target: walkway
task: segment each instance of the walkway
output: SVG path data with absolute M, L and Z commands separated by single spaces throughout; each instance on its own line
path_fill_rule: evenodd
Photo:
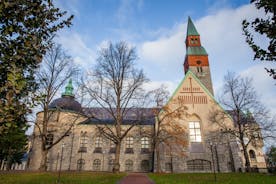
M 129 174 L 120 181 L 119 182 L 118 184 L 154 184 L 154 182 L 149 179 L 146 174 L 142 173 L 131 173 Z

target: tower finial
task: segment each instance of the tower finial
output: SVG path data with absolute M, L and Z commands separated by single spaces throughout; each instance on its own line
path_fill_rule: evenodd
M 191 36 L 191 35 L 195 36 L 199 36 L 199 34 L 196 29 L 190 17 L 191 16 L 188 16 L 188 20 L 187 31 L 187 36 Z
M 61 96 L 69 96 L 74 97 L 73 90 L 74 89 L 72 83 L 72 79 L 70 79 L 66 87 L 65 88 L 65 92 L 61 94 L 63 95 Z

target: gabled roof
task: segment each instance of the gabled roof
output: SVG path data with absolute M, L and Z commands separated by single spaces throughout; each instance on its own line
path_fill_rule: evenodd
M 189 15 L 188 19 L 187 34 L 187 36 L 199 36 L 199 34 L 196 29 Z
M 171 101 L 178 91 L 179 89 L 183 84 L 186 79 L 187 81 L 188 76 L 192 75 L 192 76 L 199 84 L 207 94 L 209 96 L 215 101 L 217 101 L 214 98 L 214 97 L 209 91 L 193 73 L 191 70 L 187 70 L 189 71 L 185 74 L 185 76 L 180 83 L 174 92 L 172 96 L 171 96 L 166 104 L 167 104 Z
M 167 104 L 170 103 L 170 102 L 179 90 L 185 81 L 190 76 L 192 76 L 198 83 L 210 98 L 225 112 L 226 112 L 227 116 L 231 119 L 233 120 L 233 119 L 229 114 L 219 103 L 209 91 L 202 83 L 197 77 L 191 70 L 187 70 L 189 71 L 185 74 L 185 76 L 176 89 L 173 94 L 168 101 Z

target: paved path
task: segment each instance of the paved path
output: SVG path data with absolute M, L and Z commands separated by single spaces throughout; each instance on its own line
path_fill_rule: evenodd
M 118 184 L 154 184 L 154 182 L 149 179 L 146 174 L 142 173 L 131 173 L 129 174 L 120 181 L 119 180 Z

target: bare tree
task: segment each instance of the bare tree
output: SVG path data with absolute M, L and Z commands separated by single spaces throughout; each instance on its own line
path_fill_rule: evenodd
M 246 171 L 250 171 L 250 165 L 249 156 L 247 150 L 249 144 L 257 146 L 263 146 L 263 139 L 273 137 L 273 133 L 275 130 L 275 121 L 270 118 L 268 110 L 262 104 L 259 100 L 255 90 L 252 85 L 252 79 L 234 75 L 236 74 L 228 72 L 224 79 L 224 88 L 222 92 L 224 94 L 219 98 L 220 103 L 224 106 L 227 111 L 219 110 L 215 110 L 210 113 L 210 121 L 220 126 L 221 132 L 223 134 L 228 134 L 237 140 L 240 144 L 242 148 L 245 161 L 245 165 Z M 234 125 L 229 125 L 228 120 L 229 118 L 233 120 Z
M 41 157 L 40 170 L 47 170 L 47 155 L 50 149 L 51 149 L 63 139 L 70 131 L 73 126 L 75 121 L 78 119 L 79 115 L 72 117 L 72 121 L 67 125 L 65 131 L 59 133 L 59 137 L 54 140 L 51 144 L 47 144 L 47 137 L 52 116 L 54 116 L 54 112 L 49 107 L 50 104 L 56 96 L 61 87 L 64 86 L 66 81 L 70 78 L 76 76 L 78 70 L 74 64 L 70 56 L 67 55 L 62 49 L 60 45 L 56 45 L 54 44 L 47 52 L 36 75 L 39 85 L 37 92 L 37 102 L 41 109 L 43 114 L 42 122 L 36 121 L 35 125 L 38 130 L 39 135 L 35 135 L 41 138 Z
M 187 144 L 187 130 L 179 122 L 180 119 L 184 120 L 187 115 L 187 107 L 183 105 L 180 101 L 176 99 L 171 99 L 169 102 L 169 93 L 163 85 L 161 87 L 150 92 L 149 96 L 152 96 L 148 99 L 151 99 L 156 105 L 156 107 L 152 109 L 155 116 L 155 130 L 151 136 L 153 139 L 153 150 L 156 154 L 156 158 L 157 168 L 156 172 L 161 172 L 160 153 L 162 147 L 168 148 L 171 156 L 175 155 L 175 156 L 184 154 L 183 150 Z
M 120 166 L 119 159 L 120 157 L 121 143 L 123 139 L 134 126 L 139 123 L 139 117 L 136 117 L 132 124 L 123 128 L 123 123 L 127 118 L 127 113 L 132 110 L 137 109 L 140 105 L 144 98 L 142 86 L 147 80 L 142 70 L 135 69 L 135 61 L 138 59 L 134 48 L 132 48 L 123 42 L 120 42 L 115 44 L 109 43 L 107 48 L 101 48 L 93 73 L 87 77 L 89 80 L 84 86 L 88 93 L 87 93 L 96 106 L 101 107 L 108 115 L 112 120 L 113 124 L 98 126 L 98 129 L 101 134 L 108 139 L 114 142 L 116 149 L 115 160 L 113 172 L 119 172 Z M 95 114 L 93 114 L 93 118 L 102 119 Z

